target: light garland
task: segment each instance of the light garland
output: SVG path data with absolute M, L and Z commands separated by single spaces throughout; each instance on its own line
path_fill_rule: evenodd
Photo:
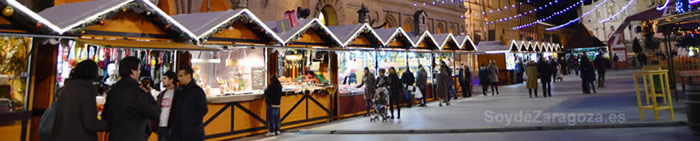
M 607 18 L 600 21 L 599 22 L 599 23 L 603 23 L 611 20 L 619 15 L 627 9 L 631 4 L 635 2 L 635 0 L 630 0 L 627 5 L 626 5 L 619 11 L 613 15 Z
M 510 16 L 502 18 L 493 21 L 495 21 L 502 22 L 519 18 L 525 15 L 533 13 L 531 9 L 530 11 L 521 13 L 514 14 L 513 16 Z M 553 6 L 554 4 L 558 4 L 558 0 L 557 1 L 548 3 L 543 6 L 537 7 L 539 8 L 534 8 L 535 13 L 538 9 L 541 10 L 550 6 Z M 496 13 L 503 11 L 499 8 L 498 8 Z M 507 5 L 502 9 L 508 10 L 508 6 Z M 516 8 L 516 5 L 514 4 L 510 6 L 513 8 Z M 491 9 L 489 12 L 490 13 L 494 13 Z M 489 21 L 485 21 L 485 23 L 489 24 Z M 484 15 L 486 15 L 486 13 L 481 13 Z M 520 3 L 521 6 L 524 3 Z M 528 3 L 530 3 L 529 0 Z
M 667 1 L 663 4 L 664 5 L 660 7 L 656 7 L 657 10 L 660 11 L 664 10 L 666 7 L 667 9 L 667 7 L 671 0 L 665 0 Z
M 519 30 L 520 29 L 529 27 L 537 24 L 540 22 L 548 21 L 549 20 L 554 16 L 556 16 L 569 11 L 579 5 L 582 5 L 583 3 L 583 1 L 578 1 L 580 2 L 575 3 L 567 8 L 554 13 L 554 14 L 542 19 L 539 19 L 530 23 L 524 25 L 516 26 L 511 29 L 515 30 Z
M 598 4 L 593 8 L 587 12 L 583 14 L 577 18 L 568 22 L 564 24 L 560 25 L 554 27 L 546 28 L 547 31 L 556 30 L 560 28 L 565 27 L 569 25 L 578 21 L 584 17 L 590 14 L 598 8 L 609 1 L 610 0 L 606 0 Z

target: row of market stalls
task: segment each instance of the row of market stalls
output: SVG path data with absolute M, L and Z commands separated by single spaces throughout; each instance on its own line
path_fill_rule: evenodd
M 509 84 L 518 83 L 515 73 L 516 73 L 519 65 L 525 64 L 529 61 L 536 61 L 541 56 L 547 58 L 559 59 L 557 53 L 563 49 L 559 44 L 546 42 L 520 41 L 516 40 L 512 40 L 506 43 L 499 41 L 483 41 L 478 43 L 477 50 L 482 53 L 478 55 L 478 59 L 476 59 L 479 65 L 483 65 L 488 66 L 492 61 L 500 68 L 499 75 L 499 83 L 504 84 Z
M 428 71 L 431 78 L 439 61 L 445 61 L 453 68 L 459 68 L 458 64 L 475 64 L 455 61 L 457 56 L 488 52 L 478 50 L 469 36 L 463 35 L 406 32 L 400 28 L 373 29 L 366 23 L 325 27 L 318 19 L 287 19 L 276 21 L 262 21 L 247 9 L 191 14 L 168 15 L 148 0 L 89 1 L 57 5 L 36 13 L 14 0 L 0 0 L 0 7 L 4 7 L 0 22 L 0 43 L 3 47 L 0 74 L 0 106 L 8 105 L 8 112 L 1 112 L 0 136 L 5 140 L 37 139 L 39 119 L 43 112 L 55 99 L 55 91 L 62 86 L 74 65 L 83 60 L 93 60 L 100 65 L 100 84 L 105 90 L 119 79 L 117 73 L 119 60 L 127 56 L 136 56 L 142 60 L 142 78 L 152 78 L 153 95 L 160 87 L 160 78 L 164 73 L 180 66 L 192 66 L 195 71 L 195 79 L 207 94 L 209 111 L 204 120 L 206 139 L 222 140 L 266 132 L 265 105 L 262 94 L 270 76 L 278 76 L 283 84 L 286 95 L 282 97 L 281 113 L 282 128 L 285 129 L 328 121 L 334 119 L 364 114 L 363 90 L 355 87 L 364 75 L 363 69 L 367 67 L 376 73 L 379 69 L 395 67 L 400 74 L 406 71 L 417 72 L 419 64 Z M 558 45 L 522 41 L 515 46 L 518 52 L 558 51 Z M 99 110 L 104 103 L 104 91 L 100 91 L 97 101 Z M 428 92 L 427 97 L 432 100 L 432 93 Z

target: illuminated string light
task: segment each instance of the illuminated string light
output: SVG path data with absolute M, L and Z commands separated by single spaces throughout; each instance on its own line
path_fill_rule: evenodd
M 536 25 L 537 24 L 540 22 L 548 21 L 548 20 L 552 19 L 552 17 L 556 16 L 569 11 L 573 8 L 570 7 L 576 7 L 574 6 L 582 5 L 583 3 L 583 1 L 578 1 L 580 2 L 575 3 L 567 8 L 554 13 L 554 14 L 549 16 L 545 18 L 539 19 L 533 22 L 526 24 L 518 26 L 513 27 L 512 29 L 514 30 L 518 30 L 524 28 L 525 28 Z
M 602 23 L 612 20 L 614 18 L 619 15 L 627 9 L 631 4 L 635 2 L 635 0 L 630 0 L 626 6 L 625 6 L 619 11 L 615 14 L 607 18 L 600 21 L 598 22 Z
M 593 8 L 587 12 L 578 17 L 578 18 L 571 20 L 568 22 L 564 24 L 560 25 L 554 27 L 546 28 L 547 31 L 556 30 L 560 28 L 565 27 L 569 25 L 578 21 L 584 17 L 590 14 L 601 6 L 609 1 L 610 0 L 606 0 L 598 4 Z
M 671 0 L 666 0 L 666 1 L 663 5 L 663 6 L 655 8 L 659 11 L 661 11 L 665 9 L 665 7 L 666 9 Z

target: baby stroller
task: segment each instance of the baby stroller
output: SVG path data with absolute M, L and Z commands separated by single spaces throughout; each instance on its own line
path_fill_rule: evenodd
M 373 98 L 373 108 L 374 110 L 371 114 L 370 118 L 370 122 L 375 122 L 381 119 L 381 121 L 386 122 L 391 120 L 391 119 L 388 114 L 389 98 L 388 94 L 388 90 L 384 87 L 381 87 L 376 90 L 376 93 Z

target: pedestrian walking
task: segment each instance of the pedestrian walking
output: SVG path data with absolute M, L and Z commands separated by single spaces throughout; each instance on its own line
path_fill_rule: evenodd
M 558 71 L 558 69 L 557 69 L 559 65 L 559 64 L 555 58 L 550 57 L 549 60 L 550 70 L 552 70 L 551 73 L 552 74 L 551 77 L 552 82 L 554 82 L 555 83 L 557 79 L 556 79 Z
M 568 61 L 566 59 L 562 58 L 560 58 L 559 61 L 560 64 L 559 65 L 561 74 L 564 75 L 568 75 L 569 72 L 568 71 L 569 66 L 568 65 Z
M 281 122 L 280 121 L 280 111 L 281 97 L 283 94 L 282 90 L 282 86 L 277 76 L 273 74 L 270 78 L 270 83 L 264 91 L 266 106 L 267 104 L 267 115 L 268 127 L 269 129 L 267 135 L 270 136 L 279 135 L 280 133 Z
M 140 84 L 136 81 L 139 77 L 141 69 L 139 65 L 140 61 L 138 58 L 129 56 L 123 59 L 119 62 L 119 74 L 121 78 L 118 82 L 114 84 L 108 93 L 102 114 L 102 118 L 108 122 L 109 128 L 109 140 L 116 141 L 146 141 L 147 120 L 159 120 L 159 115 L 158 106 L 154 98 L 138 85 Z
M 376 80 L 373 73 L 371 73 L 368 67 L 365 67 L 364 70 L 364 76 L 363 76 L 361 84 L 358 85 L 357 88 L 365 87 L 364 89 L 365 95 L 364 93 L 364 98 L 366 106 L 366 112 L 365 116 L 369 116 L 372 103 L 372 100 L 376 92 L 376 81 L 375 83 Z
M 482 91 L 484 96 L 487 96 L 487 92 L 488 88 L 490 85 L 490 80 L 489 76 L 490 74 L 488 70 L 487 69 L 484 64 L 481 64 L 479 70 L 478 74 L 479 76 L 480 85 L 482 86 Z
M 193 77 L 193 72 L 194 72 L 190 66 L 186 66 L 179 68 L 177 73 L 179 81 L 181 85 L 176 93 L 178 93 L 178 97 L 176 97 L 174 107 L 175 121 L 176 123 L 172 129 L 175 140 L 188 141 L 199 141 L 204 140 L 204 131 L 202 122 L 205 115 L 208 111 L 207 106 L 206 96 L 202 88 L 195 83 L 196 82 Z
M 538 68 L 538 73 L 542 84 L 543 94 L 544 97 L 551 97 L 551 82 L 553 74 L 553 72 L 550 64 L 543 58 L 545 57 L 540 57 L 539 60 L 537 68 Z
M 490 81 L 489 80 L 490 85 L 491 83 L 492 95 L 498 94 L 499 94 L 498 86 L 499 78 L 498 79 L 499 69 L 497 65 L 496 65 L 494 60 L 491 60 L 488 68 Z M 494 93 L 495 91 L 495 94 Z
M 400 80 L 394 67 L 390 67 L 389 70 L 389 74 L 388 78 L 389 82 L 390 100 L 390 110 L 392 118 L 400 119 L 400 107 L 401 95 L 403 88 L 403 86 L 401 80 Z M 394 105 L 397 110 L 397 112 L 396 117 L 394 114 Z
M 412 95 L 410 90 L 408 90 L 409 86 L 413 86 L 415 82 L 415 78 L 413 74 L 410 70 L 410 68 L 406 68 L 408 69 L 401 75 L 401 80 L 404 86 L 405 90 L 405 97 L 404 95 L 405 100 L 404 100 L 407 104 L 408 107 L 412 107 L 412 106 L 414 102 L 412 100 Z
M 463 94 L 463 97 L 471 97 L 472 93 L 471 92 L 471 72 L 468 66 L 462 64 L 462 68 L 460 68 L 459 73 L 459 77 L 462 90 Z
M 58 95 L 58 99 L 56 102 L 56 110 L 53 129 L 51 134 L 52 136 L 50 140 L 55 141 L 98 141 L 97 132 L 104 131 L 107 129 L 107 124 L 105 121 L 97 119 L 97 110 L 95 98 L 98 93 L 98 86 L 93 84 L 98 77 L 98 66 L 93 60 L 86 60 L 77 64 L 75 68 L 71 71 L 69 79 L 66 80 L 64 87 L 59 90 Z
M 580 65 L 579 57 L 575 55 L 573 55 L 572 68 L 577 76 L 579 75 Z
M 171 71 L 165 73 L 162 79 L 161 83 L 165 86 L 165 90 L 164 90 L 157 95 L 157 100 L 156 100 L 159 105 L 160 109 L 160 117 L 158 123 L 158 127 L 156 130 L 158 137 L 158 141 L 172 141 L 173 137 L 171 128 L 174 123 L 172 122 L 173 114 L 172 115 L 173 100 L 177 97 L 176 93 L 177 83 L 177 75 L 173 72 L 169 72 Z
M 599 54 L 594 61 L 594 67 L 596 68 L 598 75 L 597 74 L 598 86 L 600 88 L 604 88 L 605 76 L 606 71 L 608 68 L 610 63 L 609 60 L 608 60 L 601 55 Z
M 590 94 L 590 91 L 592 87 L 595 93 L 595 89 L 593 83 L 593 82 L 595 79 L 595 71 L 593 65 L 587 57 L 585 57 L 581 59 L 581 64 L 579 69 L 581 70 L 581 74 L 582 84 L 583 93 L 586 94 Z
M 442 103 L 446 103 L 446 105 L 449 105 L 450 100 L 449 97 L 449 85 L 448 81 L 449 78 L 447 74 L 447 70 L 442 68 L 443 67 L 439 67 L 438 70 L 439 71 L 437 74 L 437 86 L 438 94 L 441 98 L 439 106 L 442 106 Z
M 440 68 L 445 70 L 447 75 L 448 87 L 448 100 L 452 100 L 452 99 L 456 100 L 457 98 L 457 94 L 455 88 L 454 90 L 454 85 L 453 72 L 451 68 L 443 61 L 441 61 L 441 66 Z
M 421 99 L 421 107 L 425 107 L 427 94 L 426 92 L 427 82 L 427 72 L 420 63 L 418 66 L 419 69 L 417 73 L 416 84 L 420 90 L 423 95 L 423 96 Z
M 528 62 L 525 72 L 527 77 L 526 83 L 528 90 L 530 98 L 532 98 L 533 92 L 534 90 L 534 96 L 537 97 L 538 97 L 537 91 L 538 87 L 538 79 L 539 75 L 537 66 L 535 62 L 533 61 Z
M 615 52 L 613 59 L 613 64 L 616 70 L 620 69 L 619 68 L 618 66 L 619 60 L 619 58 Z

